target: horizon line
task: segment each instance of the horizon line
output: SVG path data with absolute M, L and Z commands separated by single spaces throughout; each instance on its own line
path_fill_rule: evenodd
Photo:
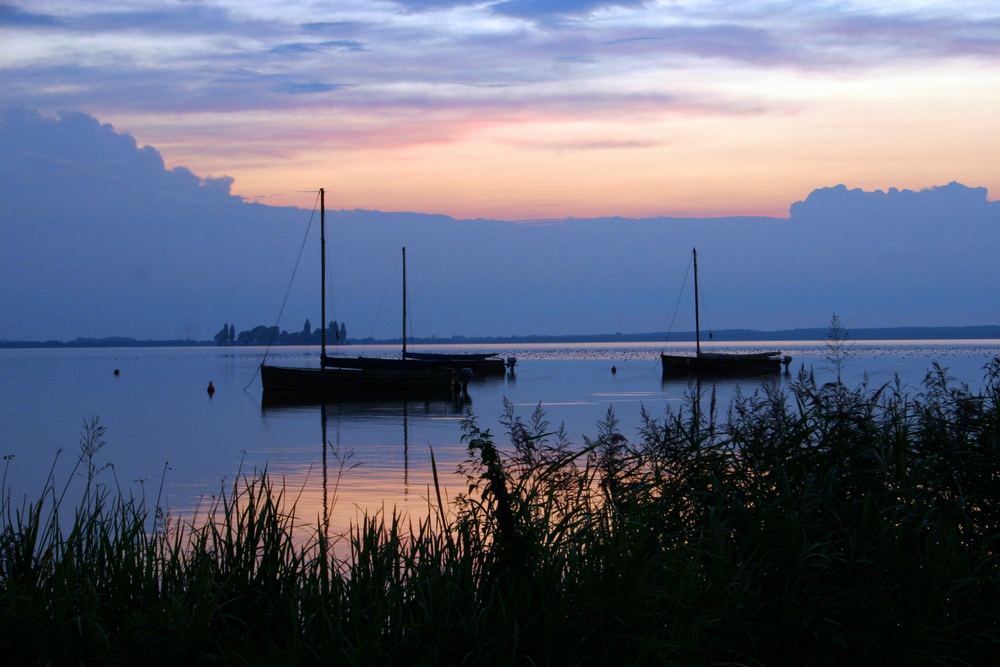
M 579 334 L 520 334 L 500 336 L 467 335 L 435 336 L 408 338 L 407 343 L 421 345 L 488 344 L 518 343 L 641 342 L 685 343 L 695 341 L 695 331 L 663 332 L 651 332 Z M 897 340 L 1000 340 L 1000 324 L 982 324 L 978 325 L 933 325 L 866 327 L 854 327 L 847 330 L 850 342 Z M 0 349 L 19 349 L 53 347 L 121 347 L 218 346 L 213 340 L 186 338 L 139 338 L 124 336 L 90 337 L 82 336 L 67 340 L 16 340 L 0 339 Z M 830 327 L 796 327 L 771 330 L 734 328 L 711 330 L 712 338 L 702 337 L 702 342 L 714 343 L 796 341 L 822 341 Z M 402 338 L 348 338 L 347 342 L 329 347 L 364 345 L 393 345 L 402 343 Z M 955 335 L 978 330 L 982 335 L 967 337 Z M 229 345 L 224 347 L 266 347 L 259 345 Z M 856 339 L 850 334 L 866 335 Z M 271 345 L 278 348 L 289 345 Z M 937 332 L 938 336 L 925 335 Z M 316 345 L 307 344 L 301 346 L 312 347 Z

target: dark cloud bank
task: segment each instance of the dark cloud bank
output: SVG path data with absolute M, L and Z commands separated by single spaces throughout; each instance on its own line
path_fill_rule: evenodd
M 851 326 L 988 324 L 1000 322 L 1000 261 L 1000 203 L 988 201 L 986 190 L 954 183 L 922 191 L 865 192 L 840 186 L 819 189 L 791 206 L 789 218 L 593 219 L 524 224 L 407 213 L 335 211 L 328 216 L 336 317 L 348 321 L 353 335 L 393 336 L 398 328 L 400 246 L 408 246 L 411 307 L 416 335 L 489 335 L 656 331 L 667 329 L 694 244 L 699 248 L 704 323 L 711 329 L 823 327 L 834 310 Z M 309 211 L 249 204 L 229 194 L 230 179 L 200 178 L 184 168 L 166 170 L 160 154 L 84 114 L 65 114 L 54 120 L 26 111 L 6 111 L 0 119 L 0 339 L 72 338 L 78 336 L 209 337 L 226 321 L 245 327 L 275 319 L 309 220 Z M 318 254 L 314 240 L 308 246 L 281 326 L 296 330 L 306 317 L 318 322 Z M 689 283 L 674 330 L 690 330 Z

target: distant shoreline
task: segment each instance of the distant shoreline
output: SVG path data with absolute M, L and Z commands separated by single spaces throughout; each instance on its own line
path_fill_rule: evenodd
M 693 332 L 612 333 L 573 335 L 459 336 L 412 338 L 408 343 L 419 345 L 433 344 L 448 345 L 483 344 L 564 343 L 659 342 L 694 342 L 695 336 Z M 941 340 L 1000 339 L 1000 325 L 982 325 L 978 326 L 938 327 L 884 327 L 848 329 L 849 338 L 855 340 Z M 158 347 L 217 347 L 213 340 L 175 339 L 139 339 L 124 337 L 80 338 L 69 341 L 50 340 L 42 341 L 14 341 L 0 340 L 0 349 L 51 348 Z M 717 342 L 785 340 L 789 341 L 822 340 L 827 336 L 827 328 L 798 328 L 768 331 L 741 329 L 724 329 L 711 332 L 711 341 Z M 386 339 L 365 338 L 361 339 L 349 339 L 345 345 L 372 344 L 401 344 L 400 338 Z M 227 347 L 261 347 L 258 345 L 232 345 Z M 707 332 L 702 337 L 703 342 L 709 340 Z

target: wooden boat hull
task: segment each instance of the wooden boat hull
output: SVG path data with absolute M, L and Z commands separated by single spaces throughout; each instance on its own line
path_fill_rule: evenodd
M 429 361 L 392 358 L 370 357 L 339 357 L 323 356 L 322 365 L 329 369 L 351 369 L 397 371 L 409 372 L 423 370 L 439 370 L 443 368 L 441 364 Z
M 439 368 L 402 370 L 333 368 L 295 368 L 261 365 L 261 378 L 265 395 L 281 396 L 287 399 L 296 396 L 305 399 L 311 397 L 322 397 L 334 400 L 370 400 L 374 398 L 449 398 L 462 395 L 464 387 L 453 371 Z
M 420 369 L 449 369 L 457 371 L 468 369 L 474 378 L 495 375 L 504 375 L 506 371 L 505 361 L 498 359 L 476 359 L 452 358 L 447 355 L 430 359 L 424 358 L 411 358 L 408 354 L 406 359 L 401 359 L 370 357 L 324 357 L 323 364 L 325 368 L 358 369 L 401 370 Z
M 507 366 L 504 360 L 493 355 L 483 354 L 458 354 L 454 355 L 425 353 L 406 353 L 406 361 L 424 361 L 437 364 L 443 367 L 457 370 L 468 369 L 472 372 L 474 378 L 490 376 L 502 376 L 506 374 Z
M 496 353 L 457 353 L 453 354 L 443 353 L 434 353 L 406 352 L 405 357 L 409 359 L 424 360 L 438 360 L 445 359 L 458 361 L 462 360 L 466 361 L 481 360 L 499 360 Z
M 662 373 L 664 377 L 705 376 L 715 376 L 720 377 L 750 375 L 762 375 L 779 373 L 786 358 L 778 352 L 766 352 L 764 353 L 730 354 L 724 353 L 705 353 L 698 355 L 675 355 L 661 354 Z

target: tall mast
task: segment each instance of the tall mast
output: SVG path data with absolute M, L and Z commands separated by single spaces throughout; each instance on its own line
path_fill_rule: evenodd
M 406 249 L 404 245 L 402 248 L 402 274 L 403 278 L 402 309 L 402 358 L 406 359 L 407 339 L 407 330 L 406 326 L 407 312 L 406 258 Z
M 321 213 L 320 224 L 321 246 L 321 335 L 321 368 L 324 368 L 322 361 L 326 356 L 326 332 L 327 328 L 325 311 L 326 271 L 325 228 L 325 192 L 323 188 L 319 188 Z
M 700 356 L 700 323 L 699 302 L 698 279 L 697 250 L 693 247 L 694 285 L 695 311 L 696 321 L 696 354 Z

